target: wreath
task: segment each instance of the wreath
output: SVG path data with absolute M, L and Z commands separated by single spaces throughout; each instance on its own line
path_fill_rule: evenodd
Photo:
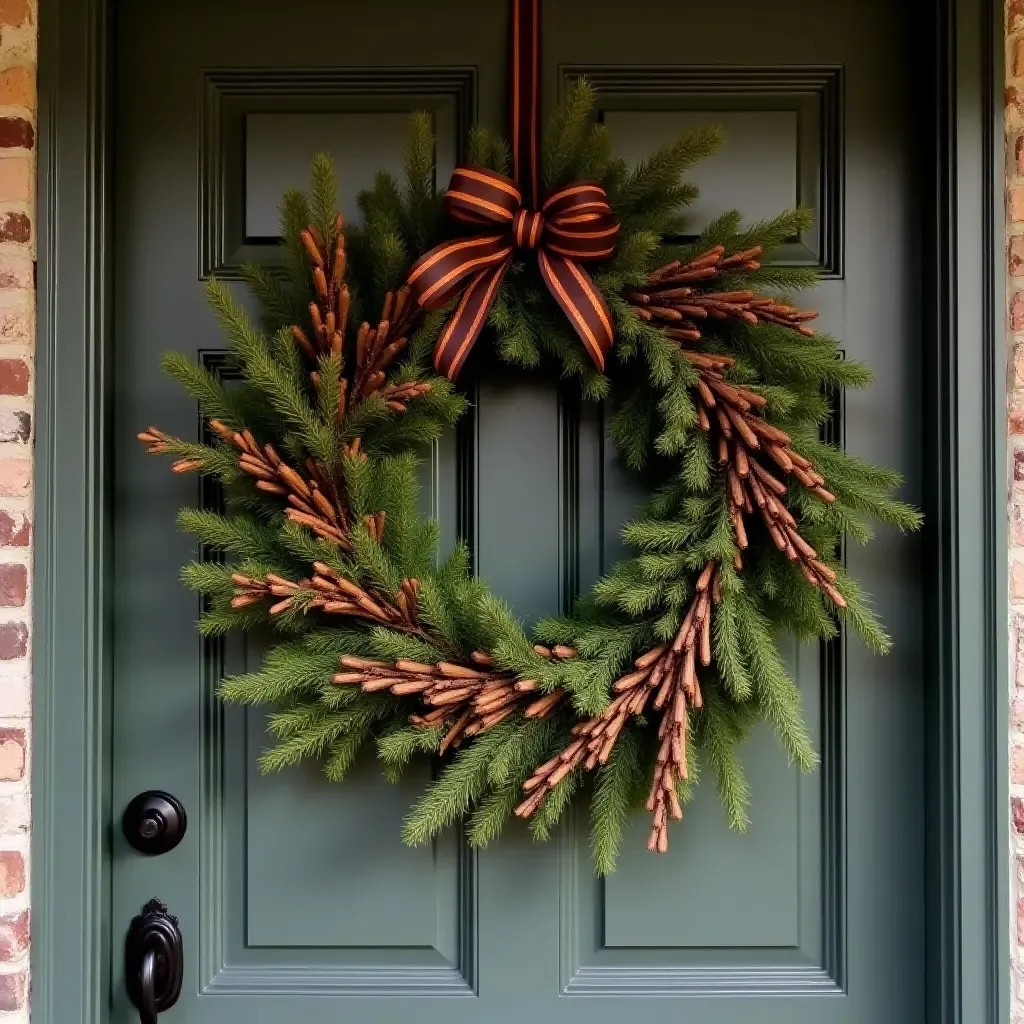
M 385 775 L 395 781 L 417 754 L 441 757 L 441 770 L 405 820 L 403 839 L 417 845 L 461 821 L 472 846 L 489 844 L 512 815 L 527 819 L 536 838 L 547 838 L 573 798 L 588 796 L 595 870 L 611 872 L 628 817 L 641 805 L 653 816 L 648 849 L 666 851 L 669 820 L 681 818 L 702 762 L 712 771 L 731 826 L 746 826 L 748 792 L 737 749 L 757 721 L 768 722 L 794 765 L 810 772 L 817 760 L 775 638 L 784 631 L 803 639 L 831 639 L 847 623 L 878 653 L 891 645 L 840 557 L 843 536 L 866 543 L 873 519 L 909 531 L 921 525 L 919 512 L 891 496 L 901 479 L 820 439 L 838 389 L 869 385 L 870 376 L 784 296 L 815 284 L 814 270 L 770 263 L 772 252 L 811 223 L 803 209 L 748 227 L 732 212 L 709 224 L 695 241 L 677 242 L 696 191 L 684 175 L 721 143 L 718 130 L 706 128 L 665 145 L 633 169 L 614 155 L 607 128 L 596 122 L 594 89 L 579 79 L 544 128 L 542 148 L 514 123 L 511 146 L 486 128 L 475 128 L 447 192 L 434 193 L 434 140 L 428 115 L 413 115 L 402 182 L 383 171 L 359 198 L 363 226 L 343 231 L 331 159 L 315 158 L 309 194 L 289 190 L 281 202 L 284 267 L 248 265 L 242 271 L 260 311 L 252 320 L 219 279 L 205 287 L 242 381 L 230 387 L 184 354 L 169 353 L 164 366 L 200 404 L 211 430 L 204 444 L 175 438 L 152 426 L 138 436 L 152 453 L 172 455 L 174 472 L 208 474 L 223 487 L 223 511 L 183 508 L 178 524 L 221 557 L 197 560 L 183 569 L 184 581 L 206 598 L 198 629 L 206 636 L 270 627 L 275 639 L 260 670 L 223 680 L 219 692 L 224 701 L 268 706 L 273 745 L 260 758 L 268 771 L 319 758 L 329 779 L 341 781 L 365 747 L 374 746 Z M 417 510 L 417 470 L 423 447 L 453 427 L 468 405 L 452 382 L 483 329 L 503 362 L 559 375 L 586 400 L 606 403 L 610 436 L 651 497 L 622 535 L 632 551 L 564 616 L 542 620 L 529 637 L 509 607 L 474 575 L 465 543 L 439 562 L 437 526 Z M 515 1 L 514 18 L 536 18 L 536 2 Z M 514 95 L 532 54 L 514 58 Z

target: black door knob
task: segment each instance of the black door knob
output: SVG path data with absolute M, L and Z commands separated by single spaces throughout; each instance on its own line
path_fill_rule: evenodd
M 153 790 L 141 793 L 131 801 L 125 810 L 122 820 L 122 828 L 127 841 L 137 850 L 148 855 L 162 854 L 177 846 L 185 834 L 187 823 L 184 807 L 177 798 L 166 792 Z

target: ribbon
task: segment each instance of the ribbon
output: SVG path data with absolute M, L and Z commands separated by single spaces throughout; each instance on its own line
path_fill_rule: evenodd
M 487 169 L 461 166 L 454 170 L 443 203 L 446 213 L 457 222 L 490 230 L 440 244 L 420 258 L 412 268 L 406 281 L 422 310 L 438 309 L 459 294 L 460 301 L 435 347 L 434 364 L 438 371 L 454 381 L 481 331 L 504 276 L 517 250 L 536 250 L 541 277 L 600 370 L 615 337 L 611 315 L 597 287 L 580 264 L 607 258 L 614 250 L 619 228 L 603 188 L 592 182 L 577 182 L 558 189 L 546 198 L 538 210 L 534 208 L 539 191 L 539 0 L 513 0 L 511 109 L 510 114 L 514 179 Z

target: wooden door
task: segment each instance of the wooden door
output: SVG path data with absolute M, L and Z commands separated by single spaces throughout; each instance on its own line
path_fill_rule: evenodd
M 243 258 L 274 255 L 278 193 L 303 179 L 310 156 L 325 147 L 339 159 L 347 216 L 374 169 L 399 161 L 408 110 L 429 109 L 438 132 L 438 184 L 443 184 L 474 118 L 501 127 L 505 114 L 507 11 L 504 3 L 322 0 L 183 0 L 170 4 L 121 4 L 116 27 L 114 270 L 115 516 L 112 943 L 117 951 L 132 915 L 157 896 L 182 920 L 186 984 L 167 1020 L 201 1024 L 351 1022 L 606 1022 L 667 1015 L 690 1024 L 910 1024 L 924 1020 L 924 899 L 921 597 L 914 542 L 887 535 L 847 556 L 897 640 L 891 659 L 874 658 L 857 643 L 788 649 L 823 763 L 819 774 L 799 778 L 765 730 L 746 745 L 754 818 L 746 836 L 729 834 L 711 786 L 705 786 L 662 859 L 643 852 L 644 822 L 628 838 L 618 873 L 598 882 L 589 867 L 585 822 L 568 821 L 552 843 L 535 846 L 520 829 L 478 855 L 452 833 L 424 850 L 400 845 L 400 819 L 431 770 L 392 788 L 369 763 L 336 788 L 308 769 L 262 778 L 255 763 L 264 741 L 262 717 L 218 705 L 213 688 L 222 672 L 241 670 L 260 656 L 242 642 L 202 643 L 193 630 L 199 606 L 176 578 L 194 545 L 173 527 L 176 507 L 203 501 L 196 483 L 145 457 L 133 436 L 150 421 L 186 438 L 200 433 L 198 411 L 158 369 L 162 350 L 184 348 L 219 366 L 221 341 L 199 286 L 209 273 L 233 280 Z M 622 154 L 636 157 L 688 124 L 722 123 L 729 145 L 695 174 L 703 190 L 693 226 L 732 206 L 757 219 L 800 201 L 817 209 L 817 227 L 786 246 L 785 259 L 821 267 L 820 321 L 878 373 L 874 389 L 845 399 L 835 428 L 852 451 L 903 470 L 910 501 L 919 492 L 921 436 L 915 167 L 910 12 L 884 0 L 737 0 L 730 4 L 546 0 L 543 87 L 549 101 L 569 75 L 589 74 Z M 470 538 L 479 569 L 527 620 L 561 609 L 619 555 L 618 527 L 639 496 L 603 436 L 601 409 L 579 407 L 570 394 L 481 361 L 462 375 L 474 404 L 470 424 L 434 452 L 425 499 L 442 521 L 446 545 L 460 532 Z M 151 787 L 172 791 L 186 806 L 190 825 L 183 845 L 161 858 L 140 857 L 119 836 L 116 819 L 135 793 Z M 114 1021 L 135 1020 L 114 955 Z

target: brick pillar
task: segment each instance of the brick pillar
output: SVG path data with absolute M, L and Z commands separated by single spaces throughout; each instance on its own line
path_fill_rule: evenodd
M 1010 645 L 1010 743 L 1011 833 L 1011 920 L 1013 924 L 1011 998 L 1013 1024 L 1024 1024 L 1024 0 L 1009 0 L 1006 9 L 1006 84 L 1005 101 L 1006 183 L 1006 271 L 1008 306 L 1006 314 L 1008 371 L 1008 434 L 1010 457 L 1008 472 L 1009 517 Z
M 30 806 L 28 767 L 30 727 L 30 618 L 28 601 L 30 589 L 32 490 L 32 421 L 34 386 L 35 246 L 36 0 L 0 0 L 0 1018 L 27 1022 L 29 921 L 28 866 Z

